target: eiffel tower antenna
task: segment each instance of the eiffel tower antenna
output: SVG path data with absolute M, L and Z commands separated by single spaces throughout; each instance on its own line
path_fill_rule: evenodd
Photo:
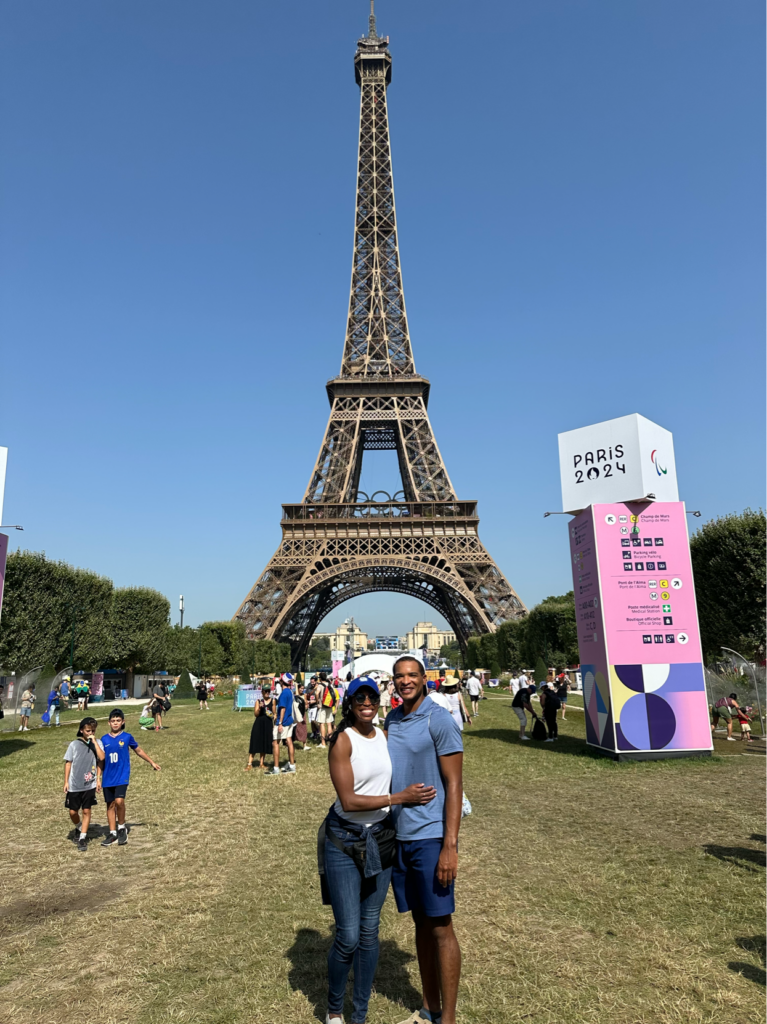
M 326 383 L 331 415 L 302 503 L 283 505 L 281 544 L 236 613 L 251 639 L 271 639 L 291 645 L 293 665 L 297 668 L 320 621 L 334 608 L 353 597 L 381 590 L 412 595 L 434 607 L 451 625 L 463 649 L 470 635 L 494 632 L 502 622 L 526 614 L 525 607 L 478 538 L 477 501 L 458 499 L 436 442 L 427 411 L 430 383 L 416 372 L 405 306 L 397 231 L 387 103 L 392 64 L 388 38 L 377 35 L 374 4 L 371 0 L 368 35 L 359 39 L 353 65 L 361 97 L 355 228 L 347 324 L 340 374 Z M 377 450 L 396 451 L 402 486 L 393 496 L 378 490 L 369 496 L 359 490 L 364 452 Z

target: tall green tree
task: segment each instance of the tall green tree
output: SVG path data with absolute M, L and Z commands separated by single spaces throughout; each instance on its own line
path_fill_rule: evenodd
M 500 667 L 498 655 L 498 645 L 497 634 L 483 634 L 480 638 L 480 655 L 482 662 L 480 667 L 489 671 L 492 677 L 497 677 L 500 673 Z
M 525 633 L 527 617 L 510 620 L 502 624 L 496 632 L 497 642 L 498 658 L 501 669 L 505 671 L 517 671 L 524 667 L 527 663 L 524 653 L 525 645 Z
M 331 658 L 330 641 L 330 637 L 320 637 L 312 639 L 310 643 L 307 654 L 307 662 L 309 670 L 316 671 L 330 665 Z
M 463 668 L 463 655 L 459 643 L 456 639 L 449 644 L 441 647 L 440 654 L 440 658 L 446 660 L 450 666 L 458 668 Z
M 150 673 L 165 665 L 170 604 L 167 598 L 155 590 L 143 587 L 127 587 L 114 590 L 111 621 L 112 629 L 112 660 L 114 665 L 128 670 L 131 674 L 140 668 Z
M 578 664 L 579 660 L 574 596 L 572 591 L 565 595 L 548 597 L 530 611 L 525 620 L 524 637 L 521 649 L 528 666 L 535 664 L 539 656 L 549 665 Z
M 467 640 L 466 661 L 466 667 L 470 670 L 486 666 L 481 665 L 482 657 L 480 637 L 476 636 L 472 636 Z
M 7 561 L 2 624 L 0 631 L 0 662 L 7 670 L 21 672 L 35 665 L 49 665 L 59 670 L 69 664 L 74 627 L 75 668 L 85 670 L 97 669 L 108 661 L 111 647 L 110 618 L 113 588 L 112 581 L 88 570 L 75 568 L 65 562 L 49 560 L 44 553 L 17 551 L 10 554 Z
M 691 551 L 703 650 L 707 661 L 721 657 L 721 645 L 730 647 L 749 658 L 763 658 L 765 654 L 765 589 L 767 582 L 766 520 L 764 510 L 753 511 L 749 508 L 740 514 L 730 514 L 707 522 L 691 538 Z

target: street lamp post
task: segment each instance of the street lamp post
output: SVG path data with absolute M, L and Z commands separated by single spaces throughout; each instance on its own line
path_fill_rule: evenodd
M 184 609 L 184 596 L 180 595 L 179 603 L 180 617 L 180 628 L 183 629 Z
M 71 645 L 70 660 L 72 667 L 72 677 L 74 674 L 74 652 L 76 628 L 76 613 L 83 608 L 83 604 L 76 602 L 71 602 L 70 606 L 69 606 L 72 611 L 72 626 Z
M 733 654 L 740 658 L 746 664 L 751 668 L 755 688 L 757 704 L 759 713 L 761 734 L 764 736 L 764 722 L 762 716 L 762 712 L 757 680 L 755 672 L 751 663 L 747 661 L 743 655 L 736 651 L 722 645 L 721 649 Z

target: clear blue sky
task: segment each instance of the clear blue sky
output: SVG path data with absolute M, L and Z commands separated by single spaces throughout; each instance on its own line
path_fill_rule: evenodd
M 1 216 L 0 316 L 3 392 L 0 442 L 11 448 L 4 520 L 25 525 L 20 545 L 111 576 L 117 585 L 149 585 L 187 602 L 187 623 L 231 616 L 279 543 L 280 503 L 301 500 L 328 417 L 324 383 L 340 365 L 350 275 L 359 97 L 352 66 L 356 39 L 367 28 L 367 0 L 261 3 L 245 0 L 5 0 L 0 17 Z M 674 431 L 681 496 L 706 517 L 763 504 L 764 484 L 764 9 L 756 0 L 474 0 L 378 0 L 379 31 L 390 35 L 394 66 L 389 96 L 404 281 L 417 369 L 432 381 L 431 418 L 458 496 L 480 500 L 481 538 L 527 604 L 571 588 L 565 519 L 541 514 L 559 507 L 557 432 L 636 411 Z M 337 608 L 329 626 L 352 613 L 369 632 L 402 632 L 431 610 L 395 595 L 379 595 Z

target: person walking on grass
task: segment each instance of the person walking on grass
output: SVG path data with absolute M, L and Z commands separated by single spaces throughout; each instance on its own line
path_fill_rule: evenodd
M 35 689 L 35 684 L 31 683 L 28 687 L 22 694 L 21 705 L 20 726 L 18 731 L 29 731 L 29 722 L 34 706 L 36 700 Z
M 97 802 L 97 765 L 104 765 L 104 751 L 95 735 L 97 723 L 95 718 L 86 717 L 81 720 L 76 738 L 70 743 L 64 756 L 65 768 L 64 788 L 65 796 L 65 806 L 68 810 L 75 829 L 74 837 L 79 852 L 87 852 L 87 837 L 91 816 L 91 809 Z
M 115 707 L 110 713 L 108 723 L 110 732 L 102 737 L 101 744 L 104 754 L 104 761 L 98 764 L 98 785 L 102 790 L 107 809 L 109 833 L 101 844 L 102 848 L 116 844 L 125 845 L 128 840 L 126 821 L 125 800 L 130 779 L 130 751 L 135 750 L 136 754 L 150 765 L 154 771 L 160 771 L 160 766 L 147 754 L 141 748 L 131 734 L 125 732 L 125 720 L 123 712 Z
M 199 702 L 199 710 L 210 710 L 208 703 L 208 693 L 206 681 L 199 679 L 196 685 L 196 697 Z
M 473 672 L 468 681 L 467 687 L 472 706 L 472 710 L 474 717 L 478 717 L 478 708 L 481 695 L 482 697 L 483 689 L 478 672 Z
M 318 857 L 323 905 L 331 904 L 336 926 L 333 944 L 328 956 L 328 1006 L 325 1024 L 343 1024 L 343 1006 L 349 971 L 354 968 L 352 1024 L 364 1024 L 379 956 L 378 934 L 381 910 L 389 888 L 395 854 L 395 830 L 391 814 L 392 806 L 423 806 L 436 798 L 436 788 L 415 783 L 398 792 L 391 793 L 392 767 L 385 735 L 376 725 L 380 696 L 377 680 L 363 676 L 349 683 L 342 705 L 342 722 L 330 738 L 329 771 L 337 797 L 322 826 L 318 838 Z M 360 856 L 359 845 L 365 845 L 365 857 Z
M 287 672 L 283 677 L 283 682 L 276 708 L 276 720 L 273 730 L 273 745 L 272 743 L 274 765 L 271 771 L 267 771 L 266 775 L 277 775 L 281 774 L 280 763 L 280 743 L 284 741 L 287 747 L 289 763 L 282 769 L 282 773 L 292 773 L 296 772 L 293 738 L 294 727 L 293 708 L 292 676 Z
M 415 940 L 423 992 L 422 1007 L 400 1024 L 428 1021 L 438 1024 L 456 1024 L 456 1006 L 461 967 L 461 951 L 453 929 L 452 916 L 455 909 L 454 886 L 458 868 L 457 844 L 462 812 L 462 774 L 463 746 L 461 734 L 451 714 L 428 698 L 424 666 L 411 656 L 401 656 L 393 665 L 394 686 L 404 703 L 388 715 L 385 724 L 392 767 L 392 790 L 401 791 L 416 782 L 434 788 L 437 796 L 425 805 L 397 805 L 393 810 L 397 839 L 397 852 L 391 879 L 398 911 L 411 913 L 415 927 Z
M 518 719 L 520 724 L 519 737 L 521 741 L 529 741 L 529 737 L 526 734 L 527 721 L 526 716 L 526 712 L 535 717 L 530 701 L 531 696 L 534 694 L 536 689 L 535 684 L 531 684 L 530 686 L 520 687 L 513 699 L 511 707 Z
M 318 699 L 319 703 L 318 707 L 317 720 L 320 728 L 321 742 L 322 749 L 326 748 L 326 741 L 333 733 L 336 710 L 338 702 L 338 696 L 336 690 L 327 680 L 327 676 L 324 672 L 320 672 L 320 681 Z
M 158 680 L 153 687 L 152 692 L 151 714 L 154 720 L 154 727 L 155 731 L 159 731 L 163 729 L 162 718 L 167 700 L 167 691 L 163 683 Z

